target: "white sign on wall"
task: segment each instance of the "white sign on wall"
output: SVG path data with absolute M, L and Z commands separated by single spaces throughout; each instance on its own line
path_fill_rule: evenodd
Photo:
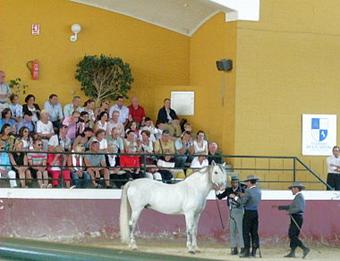
M 324 156 L 332 154 L 332 147 L 336 145 L 337 141 L 336 134 L 337 136 L 337 119 L 336 115 L 314 114 L 302 114 L 302 154 L 305 155 Z
M 190 115 L 194 115 L 194 92 L 192 91 L 172 91 L 171 94 L 171 108 L 175 110 L 178 115 L 186 116 Z
M 39 35 L 40 33 L 40 24 L 32 24 L 31 31 L 32 35 Z

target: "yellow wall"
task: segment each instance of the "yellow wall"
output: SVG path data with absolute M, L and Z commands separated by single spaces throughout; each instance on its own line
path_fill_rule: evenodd
M 132 71 L 135 81 L 130 95 L 137 95 L 151 116 L 155 115 L 155 105 L 159 103 L 154 98 L 154 94 L 158 92 L 158 86 L 165 85 L 189 85 L 189 37 L 125 16 L 65 0 L 0 0 L 0 20 L 2 25 L 0 29 L 0 68 L 6 71 L 8 80 L 20 76 L 29 86 L 29 92 L 36 94 L 38 103 L 43 103 L 51 92 L 56 92 L 63 103 L 69 102 L 72 94 L 82 94 L 79 83 L 74 79 L 75 65 L 84 55 L 103 54 L 118 56 L 131 65 Z M 35 58 L 41 62 L 41 78 L 37 81 L 30 80 L 29 72 L 26 67 L 26 62 Z M 70 42 L 69 38 L 71 34 L 70 27 L 72 23 L 79 23 L 83 28 L 76 43 Z M 39 23 L 41 27 L 41 36 L 31 36 L 31 27 L 32 23 Z
M 340 76 L 339 72 L 340 64 L 340 54 L 339 50 L 340 42 L 340 19 L 339 15 L 340 7 L 338 0 L 321 1 L 317 0 L 306 0 L 302 1 L 290 0 L 261 0 L 261 22 L 239 22 L 237 29 L 237 73 L 236 96 L 235 153 L 240 154 L 275 155 L 292 155 L 301 156 L 301 113 L 312 113 L 337 114 L 339 110 L 340 93 L 339 88 Z M 316 157 L 307 157 L 303 159 L 325 178 L 324 158 Z

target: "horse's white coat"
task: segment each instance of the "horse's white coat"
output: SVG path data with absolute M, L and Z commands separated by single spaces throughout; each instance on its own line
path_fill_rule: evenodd
M 196 172 L 181 182 L 174 184 L 166 184 L 150 179 L 138 179 L 127 183 L 124 187 L 122 191 L 120 215 L 120 226 L 121 238 L 123 242 L 128 243 L 131 248 L 135 249 L 137 248 L 134 236 L 134 230 L 141 211 L 145 208 L 149 208 L 165 214 L 185 214 L 187 237 L 187 245 L 188 251 L 194 253 L 197 249 L 197 244 L 196 239 L 198 222 L 201 213 L 205 207 L 208 194 L 213 189 L 220 189 L 225 188 L 227 183 L 226 174 L 222 165 L 217 165 L 213 163 L 212 165 Z

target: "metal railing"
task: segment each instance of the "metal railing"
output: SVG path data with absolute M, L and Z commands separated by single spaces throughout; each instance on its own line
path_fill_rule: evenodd
M 295 181 L 299 181 L 307 185 L 307 189 L 323 189 L 327 188 L 332 189 L 320 176 L 297 157 L 291 156 L 264 156 L 242 155 L 208 155 L 207 158 L 220 157 L 221 161 L 228 163 L 227 171 L 239 176 L 241 180 L 245 179 L 247 175 L 254 174 L 260 178 L 260 184 L 263 189 L 285 189 L 288 185 Z M 139 154 L 98 152 L 99 153 L 83 152 L 79 153 L 73 152 L 65 152 L 11 151 L 0 151 L 0 156 L 2 152 L 7 154 L 14 153 L 23 153 L 27 154 L 31 153 L 60 154 L 68 156 L 75 155 L 96 155 L 115 156 L 117 160 L 122 156 L 139 157 L 139 165 L 130 166 L 126 164 L 123 168 L 119 165 L 115 166 L 104 166 L 110 173 L 109 180 L 100 179 L 103 183 L 107 181 L 111 184 L 124 183 L 134 177 L 121 175 L 125 171 L 130 170 L 131 174 L 135 170 L 139 170 L 138 177 L 145 177 L 145 173 L 152 168 L 170 171 L 174 178 L 170 182 L 177 182 L 181 179 L 175 179 L 181 172 L 181 178 L 185 178 L 187 173 L 189 173 L 190 165 L 189 160 L 201 155 L 156 154 L 138 153 Z M 156 160 L 164 157 L 169 156 L 173 157 L 175 166 L 171 168 L 164 168 L 157 166 Z M 75 166 L 71 165 L 67 166 L 63 165 L 54 165 L 54 167 L 59 167 L 61 172 L 65 170 L 72 170 Z M 59 187 L 65 187 L 65 181 L 62 174 L 58 179 Z M 13 166 L 0 162 L 0 168 L 5 168 L 9 170 Z M 95 168 L 99 166 L 86 166 L 83 164 L 84 169 Z M 2 180 L 10 180 L 6 175 L 1 175 Z M 147 158 L 155 159 L 152 165 Z M 183 156 L 188 158 L 183 165 Z M 180 167 L 178 164 L 178 159 L 182 159 Z M 20 179 L 17 176 L 16 180 L 19 186 Z M 50 166 L 43 165 L 39 167 L 46 167 L 46 171 Z M 30 169 L 31 165 L 21 166 Z M 27 182 L 36 181 L 35 179 L 29 180 L 25 179 Z M 52 180 L 50 176 L 49 182 Z

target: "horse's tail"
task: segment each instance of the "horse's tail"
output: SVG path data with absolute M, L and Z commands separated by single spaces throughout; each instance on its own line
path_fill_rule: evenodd
M 128 199 L 127 192 L 128 189 L 131 183 L 132 182 L 127 182 L 124 186 L 122 190 L 121 200 L 120 209 L 120 233 L 121 241 L 124 243 L 128 243 L 129 239 L 130 231 L 129 222 L 131 215 L 131 207 Z

